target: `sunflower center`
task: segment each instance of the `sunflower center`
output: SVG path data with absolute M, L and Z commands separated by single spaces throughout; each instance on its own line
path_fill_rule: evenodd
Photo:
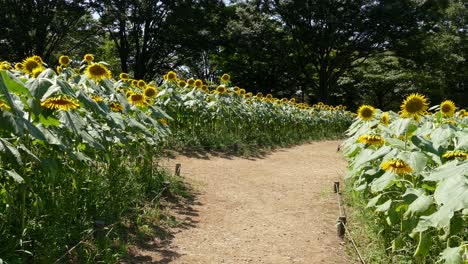
M 423 101 L 419 98 L 416 97 L 409 100 L 406 105 L 406 111 L 410 113 L 415 113 L 420 111 L 423 109 L 424 105 Z
M 24 67 L 27 71 L 32 72 L 33 69 L 39 66 L 39 65 L 36 61 L 32 60 L 29 60 L 24 63 Z
M 452 109 L 450 105 L 448 104 L 443 104 L 441 108 L 442 112 L 447 113 L 451 111 Z
M 89 68 L 89 72 L 93 75 L 99 76 L 104 75 L 106 74 L 106 70 L 102 66 L 95 64 L 97 65 L 93 65 Z

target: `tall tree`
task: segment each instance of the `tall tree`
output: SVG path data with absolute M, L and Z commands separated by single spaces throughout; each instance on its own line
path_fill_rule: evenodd
M 378 1 L 364 0 L 295 0 L 288 1 L 280 0 L 265 0 L 256 2 L 269 10 L 271 14 L 282 21 L 296 43 L 295 50 L 298 55 L 307 60 L 313 65 L 313 69 L 317 75 L 317 79 L 311 79 L 317 99 L 324 102 L 328 102 L 331 92 L 336 86 L 337 79 L 349 69 L 356 66 L 355 61 L 369 57 L 373 52 L 389 48 L 394 41 L 412 34 L 423 27 L 429 27 L 433 25 L 432 21 L 438 14 L 443 1 L 425 1 L 420 4 L 410 0 L 395 1 L 387 0 Z
M 0 26 L 0 58 L 15 61 L 21 60 L 26 56 L 35 54 L 42 56 L 44 60 L 48 61 L 52 54 L 62 43 L 69 33 L 74 31 L 82 18 L 87 13 L 86 0 L 29 0 L 25 1 L 21 0 L 1 0 L 0 3 Z

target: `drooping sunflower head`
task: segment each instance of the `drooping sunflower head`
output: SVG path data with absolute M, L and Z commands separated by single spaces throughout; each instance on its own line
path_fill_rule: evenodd
M 120 80 L 125 81 L 129 80 L 129 76 L 128 73 L 120 73 L 119 76 Z
M 179 80 L 177 84 L 179 88 L 185 88 L 187 84 L 184 80 Z
M 375 108 L 369 105 L 361 105 L 358 110 L 357 113 L 359 118 L 364 121 L 368 121 L 372 119 L 374 116 L 376 111 Z M 324 105 L 323 103 L 319 106 L 323 106 Z
M 94 101 L 98 103 L 103 101 L 103 98 L 98 95 L 92 95 L 91 97 Z
M 15 69 L 19 70 L 23 70 L 24 68 L 24 67 L 23 63 L 16 63 L 15 65 Z
M 64 55 L 63 55 L 59 57 L 59 64 L 63 66 L 67 66 L 69 65 L 71 61 L 69 57 Z
M 37 68 L 42 67 L 42 63 L 37 61 L 39 60 L 36 58 L 34 58 L 39 56 L 32 56 L 34 57 L 29 57 L 24 60 L 23 59 L 22 65 L 23 63 L 23 71 L 28 74 L 32 74 L 34 69 Z
M 263 93 L 259 92 L 256 94 L 256 98 L 263 98 Z
M 366 135 L 361 135 L 358 139 L 358 141 L 365 145 L 375 145 L 379 146 L 383 144 L 384 143 L 384 139 L 381 136 L 377 135 L 370 135 L 364 134 Z
M 418 122 L 419 118 L 425 114 L 429 104 L 428 99 L 424 96 L 417 93 L 414 93 L 410 95 L 405 99 L 400 107 L 401 109 L 401 116 L 405 118 L 412 118 Z
M 37 67 L 33 69 L 32 74 L 33 77 L 36 78 L 44 71 L 44 68 L 42 67 Z
M 412 168 L 405 162 L 403 160 L 397 159 L 390 159 L 392 160 L 385 161 L 381 166 L 382 169 L 386 171 L 390 171 L 395 173 L 398 174 L 407 174 L 412 172 Z
M 41 106 L 46 108 L 49 109 L 54 110 L 58 109 L 66 111 L 73 109 L 76 109 L 79 105 L 76 100 L 67 97 L 62 95 L 54 97 L 51 97 L 45 100 L 41 103 Z
M 462 159 L 468 159 L 468 152 L 459 150 L 454 150 L 456 151 L 448 151 L 446 152 L 441 156 L 447 159 L 453 159 L 457 158 Z
M 11 109 L 9 105 L 4 102 L 0 100 L 0 109 L 9 110 Z
M 110 78 L 111 77 L 111 73 L 107 68 L 107 67 L 103 65 L 98 63 L 93 63 L 95 64 L 91 64 L 86 68 L 85 72 L 88 78 L 92 79 L 98 82 L 106 78 Z
M 61 66 L 57 66 L 56 69 L 57 74 L 61 74 L 63 69 L 62 68 Z
M 200 89 L 203 85 L 203 81 L 199 79 L 197 79 L 196 81 L 195 79 L 194 85 L 195 87 Z
M 94 55 L 92 54 L 85 54 L 84 57 L 84 61 L 85 61 L 89 63 L 90 63 L 94 61 Z
M 292 104 L 295 104 L 296 103 L 296 99 L 294 98 L 292 98 L 288 101 Z
M 380 118 L 381 123 L 387 126 L 388 124 L 389 126 L 390 121 L 390 117 L 388 112 L 384 112 L 384 114 L 383 112 Z
M 456 107 L 454 102 L 450 100 L 444 100 L 440 105 L 440 112 L 441 112 L 443 116 L 448 117 L 452 117 L 454 114 L 456 110 Z
M 195 84 L 195 80 L 193 78 L 189 78 L 187 81 L 187 84 L 191 87 L 193 87 Z
M 1 63 L 0 61 L 0 69 L 3 70 L 10 70 L 12 68 L 10 63 L 6 61 L 2 61 Z
M 283 98 L 279 101 L 282 103 L 284 103 L 288 102 L 288 99 L 287 98 Z
M 226 93 L 227 92 L 227 88 L 223 85 L 219 85 L 216 89 L 216 92 L 220 94 Z
M 271 100 L 273 98 L 272 94 L 267 94 L 265 97 L 266 99 Z
M 167 80 L 170 81 L 175 81 L 177 78 L 177 74 L 175 72 L 171 71 L 169 71 L 166 75 Z
M 230 76 L 229 74 L 223 74 L 221 77 L 221 81 L 224 82 L 229 82 L 231 77 Z
M 140 106 L 145 106 L 146 103 L 144 94 L 140 94 L 134 93 L 128 98 L 129 102 L 133 105 Z
M 151 86 L 147 86 L 147 87 L 144 91 L 144 95 L 149 98 L 154 98 L 157 94 L 158 93 L 155 87 Z
M 144 88 L 146 86 L 146 82 L 143 80 L 138 80 L 137 85 L 138 88 Z
M 110 110 L 114 112 L 122 112 L 123 110 L 123 106 L 120 104 L 116 102 L 111 102 L 109 105 Z
M 468 112 L 464 109 L 461 109 L 458 113 L 459 117 L 464 117 L 468 116 Z

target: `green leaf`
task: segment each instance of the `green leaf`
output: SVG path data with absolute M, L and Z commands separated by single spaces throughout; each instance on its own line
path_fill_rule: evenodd
M 431 196 L 425 195 L 421 195 L 409 205 L 408 209 L 405 213 L 405 216 L 411 216 L 415 214 L 422 214 L 428 210 L 433 203 L 433 200 Z
M 381 204 L 377 206 L 376 207 L 375 211 L 378 212 L 387 212 L 390 208 L 392 204 L 392 200 L 390 199 L 388 200 L 382 204 Z
M 5 170 L 5 172 L 6 172 L 8 176 L 12 177 L 17 183 L 22 183 L 24 180 L 24 178 L 19 175 L 14 169 L 10 170 Z
M 5 71 L 0 71 L 0 73 L 7 88 L 10 92 L 17 94 L 23 94 L 29 96 L 31 96 L 29 90 L 25 87 L 21 81 L 17 79 L 14 75 L 9 72 Z
M 428 255 L 432 242 L 433 237 L 428 233 L 430 232 L 423 232 L 419 233 L 419 239 L 418 246 L 415 251 L 414 256 L 414 257 L 419 256 L 423 257 Z
M 426 166 L 427 162 L 427 157 L 424 153 L 420 152 L 416 151 L 418 152 L 411 152 L 408 162 L 414 173 L 419 173 L 423 171 Z
M 461 252 L 462 252 L 462 248 L 461 247 L 457 247 L 451 248 L 453 247 L 447 247 L 440 255 L 440 260 L 443 260 L 445 264 L 462 264 L 463 262 L 463 258 Z
M 5 140 L 2 138 L 0 138 L 0 151 L 5 152 L 8 156 L 13 158 L 19 165 L 23 165 L 22 158 L 21 160 L 21 155 L 16 147 L 9 142 Z
M 445 124 L 440 127 L 434 130 L 431 134 L 431 139 L 433 143 L 434 148 L 438 149 L 439 147 L 443 147 L 445 148 L 449 146 L 452 142 L 452 138 L 453 139 L 455 135 L 455 131 L 454 127 L 446 124 Z
M 396 174 L 392 172 L 388 171 L 383 174 L 383 175 L 376 179 L 371 183 L 371 190 L 373 193 L 382 191 L 390 187 L 394 184 L 397 179 L 397 174 Z
M 412 136 L 411 139 L 412 143 L 424 152 L 429 152 L 437 155 L 441 155 L 440 154 L 434 147 L 432 142 L 422 137 L 418 136 Z
M 460 164 L 459 160 L 454 160 L 443 164 L 443 165 L 436 168 L 431 172 L 429 176 L 425 178 L 425 180 L 430 181 L 439 181 L 458 175 L 465 175 L 465 174 L 468 170 L 468 163 L 464 162 Z

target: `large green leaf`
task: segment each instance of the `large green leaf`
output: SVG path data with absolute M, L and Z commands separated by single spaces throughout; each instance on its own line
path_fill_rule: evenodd
M 440 260 L 444 261 L 445 264 L 462 264 L 463 262 L 463 258 L 461 252 L 462 252 L 462 248 L 460 247 L 447 247 L 440 255 Z
M 0 73 L 5 84 L 8 90 L 9 91 L 16 94 L 21 95 L 25 95 L 29 96 L 31 95 L 28 89 L 24 86 L 22 82 L 9 72 L 0 70 Z
M 388 171 L 383 174 L 383 175 L 376 179 L 371 183 L 371 191 L 375 193 L 375 192 L 379 192 L 384 190 L 390 187 L 394 184 L 398 177 L 398 175 L 392 172 Z
M 425 180 L 430 181 L 439 181 L 456 176 L 465 175 L 465 174 L 468 170 L 468 163 L 466 162 L 461 162 L 457 160 L 453 160 L 453 161 L 448 162 L 434 169 Z

